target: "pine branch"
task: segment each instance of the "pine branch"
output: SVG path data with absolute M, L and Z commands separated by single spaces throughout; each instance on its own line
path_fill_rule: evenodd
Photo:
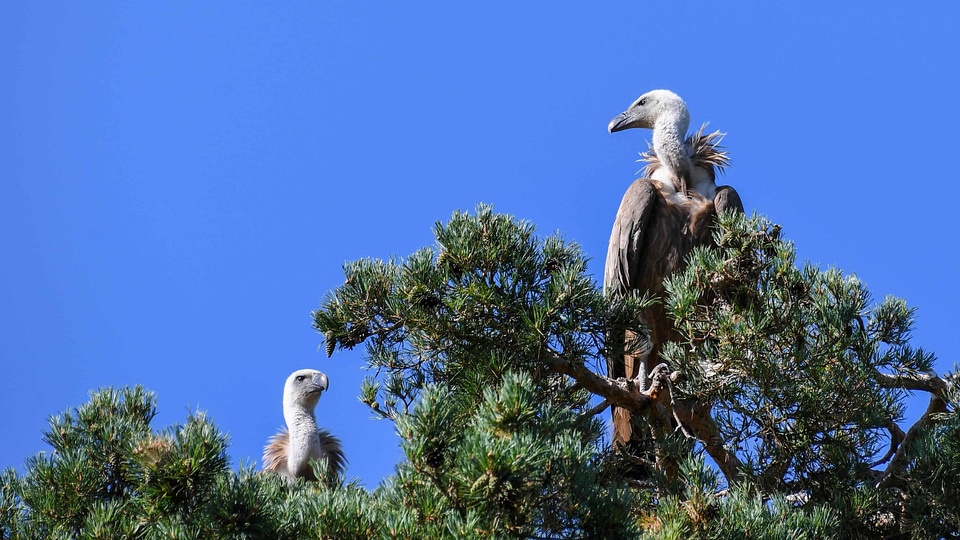
M 886 454 L 878 460 L 871 464 L 871 468 L 876 467 L 890 460 L 895 454 L 898 448 L 902 443 L 906 436 L 902 429 L 890 418 L 885 425 L 890 433 L 890 446 Z
M 542 358 L 549 368 L 559 373 L 572 377 L 583 388 L 595 394 L 603 397 L 610 402 L 636 413 L 641 413 L 650 407 L 654 402 L 655 391 L 659 391 L 659 385 L 653 386 L 647 391 L 640 391 L 641 385 L 634 379 L 614 379 L 595 373 L 581 363 L 570 360 L 550 349 Z
M 584 412 L 581 416 L 587 418 L 595 416 L 602 413 L 612 405 L 611 401 L 608 399 L 604 399 L 601 403 L 594 407 Z
M 934 372 L 903 374 L 893 375 L 876 372 L 876 378 L 881 387 L 895 389 L 916 390 L 925 391 L 944 399 L 946 398 L 946 392 L 951 386 L 953 381 L 952 378 L 947 379 L 937 376 Z
M 913 443 L 924 431 L 935 423 L 939 414 L 947 412 L 947 402 L 938 396 L 933 394 L 930 399 L 926 411 L 910 428 L 899 445 L 892 459 L 877 481 L 877 488 L 890 487 L 897 473 L 906 467 L 908 460 L 908 453 Z
M 724 444 L 724 440 L 710 414 L 709 410 L 704 410 L 700 404 L 681 401 L 677 401 L 675 413 L 683 424 L 693 431 L 694 436 L 703 444 L 705 449 L 723 473 L 729 485 L 737 484 L 742 478 L 743 464 L 734 453 L 728 450 Z
M 643 382 L 632 379 L 613 379 L 598 374 L 575 362 L 569 360 L 554 351 L 550 351 L 543 359 L 551 369 L 574 378 L 582 387 L 597 395 L 604 397 L 603 408 L 614 403 L 635 413 L 643 413 L 653 405 L 664 386 L 669 387 L 674 377 L 678 376 L 677 372 L 670 373 L 665 363 L 658 365 L 651 374 L 651 386 L 646 390 L 641 392 Z M 671 398 L 670 402 L 675 417 L 684 428 L 692 431 L 692 436 L 703 444 L 708 454 L 714 459 L 729 484 L 735 484 L 741 480 L 743 465 L 736 455 L 725 447 L 723 438 L 709 413 L 696 404 L 682 401 L 676 401 Z
M 932 372 L 893 375 L 877 372 L 875 375 L 881 387 L 893 389 L 916 390 L 928 392 L 931 396 L 927 409 L 923 414 L 906 433 L 890 419 L 887 426 L 891 437 L 890 448 L 884 456 L 872 465 L 876 466 L 889 461 L 885 470 L 880 473 L 877 482 L 877 487 L 889 487 L 893 482 L 898 472 L 902 471 L 908 462 L 908 452 L 916 438 L 936 421 L 936 415 L 947 412 L 947 392 L 953 384 L 953 379 L 941 377 Z

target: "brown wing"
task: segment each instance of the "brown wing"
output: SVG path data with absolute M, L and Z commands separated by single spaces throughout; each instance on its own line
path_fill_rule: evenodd
M 633 182 L 624 194 L 613 224 L 604 271 L 604 291 L 623 293 L 636 288 L 646 229 L 656 201 L 655 188 L 650 179 L 642 178 Z
M 736 190 L 730 186 L 719 186 L 714 197 L 714 203 L 717 213 L 721 213 L 725 210 L 733 210 L 744 214 L 744 209 L 742 201 Z
M 286 428 L 282 428 L 278 433 L 270 438 L 264 449 L 262 460 L 263 466 L 263 470 L 290 476 L 287 467 L 287 458 L 289 450 L 289 434 Z
M 347 461 L 344 454 L 340 440 L 325 429 L 319 429 L 318 432 L 320 441 L 321 455 L 326 458 L 330 478 L 335 478 L 341 475 L 345 472 Z
M 616 294 L 624 294 L 640 287 L 640 275 L 643 261 L 645 241 L 651 216 L 657 203 L 657 191 L 652 181 L 646 178 L 640 178 L 632 183 L 624 194 L 613 224 L 604 271 L 604 291 Z M 615 378 L 636 376 L 642 357 L 623 353 L 626 341 L 635 338 L 630 332 L 626 333 L 620 329 L 612 329 L 608 339 L 611 352 L 608 358 L 608 375 Z M 611 409 L 613 417 L 615 443 L 626 442 L 630 437 L 630 413 L 626 410 L 614 405 Z
M 616 219 L 609 247 L 605 270 L 605 289 L 624 292 L 634 290 L 660 297 L 663 293 L 663 279 L 686 266 L 687 257 L 694 246 L 710 242 L 716 206 L 727 207 L 742 205 L 735 191 L 728 187 L 721 188 L 714 202 L 694 196 L 680 202 L 672 201 L 660 193 L 657 183 L 642 179 L 634 183 L 625 195 Z M 644 321 L 650 332 L 649 348 L 627 355 L 625 344 L 638 338 L 630 332 L 612 329 L 609 339 L 608 375 L 615 378 L 624 377 L 630 379 L 637 377 L 645 361 L 648 372 L 661 361 L 659 354 L 663 344 L 678 338 L 663 303 L 655 303 L 643 313 Z M 631 417 L 627 410 L 613 406 L 613 443 L 620 444 L 628 442 L 632 436 Z

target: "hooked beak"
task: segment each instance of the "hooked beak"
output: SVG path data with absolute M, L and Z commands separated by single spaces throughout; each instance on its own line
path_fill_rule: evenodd
M 322 373 L 316 373 L 313 378 L 313 384 L 319 393 L 328 389 L 328 379 L 326 375 Z
M 631 108 L 618 115 L 609 122 L 608 127 L 608 132 L 612 134 L 612 133 L 636 127 L 643 127 L 639 122 Z

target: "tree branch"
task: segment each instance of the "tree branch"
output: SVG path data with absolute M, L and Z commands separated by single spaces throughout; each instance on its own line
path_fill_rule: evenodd
M 604 399 L 601 403 L 594 407 L 586 411 L 581 415 L 584 417 L 591 417 L 601 413 L 607 409 L 613 403 L 608 399 Z
M 871 468 L 876 467 L 890 460 L 906 436 L 902 429 L 891 419 L 888 419 L 885 425 L 890 433 L 890 445 L 889 449 L 885 455 L 871 465 Z
M 896 473 L 906 467 L 908 459 L 907 453 L 915 440 L 929 427 L 934 423 L 936 414 L 947 412 L 947 402 L 936 395 L 932 395 L 925 412 L 907 432 L 889 463 L 887 467 L 880 476 L 877 482 L 879 488 L 887 487 L 892 483 Z
M 588 369 L 580 363 L 571 361 L 551 349 L 542 358 L 549 368 L 573 378 L 582 387 L 595 394 L 606 398 L 601 405 L 604 409 L 609 404 L 615 404 L 636 413 L 642 413 L 653 405 L 664 386 L 670 387 L 670 378 L 677 375 L 670 372 L 665 363 L 656 366 L 650 376 L 651 384 L 645 391 L 641 390 L 646 381 L 634 379 L 613 379 L 598 374 Z M 737 457 L 724 446 L 724 441 L 708 410 L 696 403 L 673 400 L 671 395 L 670 403 L 675 417 L 684 427 L 691 430 L 695 439 L 699 440 L 717 464 L 729 484 L 735 484 L 741 480 L 743 465 Z
M 636 381 L 623 379 L 613 379 L 597 374 L 578 362 L 574 362 L 551 350 L 547 350 L 541 357 L 550 369 L 569 376 L 576 380 L 578 384 L 588 391 L 605 398 L 605 400 L 636 413 L 641 413 L 652 405 L 654 400 L 648 393 L 655 388 L 651 388 L 649 392 L 642 392 Z
M 881 387 L 895 389 L 917 390 L 929 392 L 941 398 L 945 398 L 946 391 L 950 388 L 952 380 L 942 378 L 931 372 L 927 373 L 918 373 L 893 375 L 876 372 L 876 377 Z
M 675 414 L 694 434 L 697 439 L 702 442 L 706 451 L 713 459 L 724 475 L 729 485 L 737 484 L 741 479 L 743 465 L 734 453 L 728 450 L 724 445 L 724 441 L 708 410 L 704 410 L 701 404 L 682 401 L 676 401 Z

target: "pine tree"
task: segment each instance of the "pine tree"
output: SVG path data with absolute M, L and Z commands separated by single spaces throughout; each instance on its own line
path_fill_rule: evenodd
M 954 377 L 935 374 L 933 355 L 910 344 L 913 310 L 896 297 L 875 303 L 855 276 L 796 263 L 793 246 L 763 217 L 722 216 L 714 248 L 697 250 L 686 270 L 668 279 L 665 305 L 684 339 L 665 347 L 661 365 L 635 382 L 605 377 L 608 328 L 629 328 L 643 338 L 642 314 L 651 298 L 606 298 L 587 272 L 587 260 L 580 248 L 556 235 L 538 239 L 531 224 L 480 206 L 473 215 L 459 212 L 435 229 L 437 244 L 401 260 L 364 259 L 345 265 L 345 283 L 330 293 L 313 316 L 329 353 L 363 345 L 372 373 L 359 392 L 374 413 L 395 422 L 405 457 L 375 491 L 340 479 L 290 485 L 274 475 L 228 468 L 227 439 L 204 414 L 191 414 L 183 424 L 155 430 L 156 396 L 140 387 L 98 390 L 87 403 L 52 418 L 44 439 L 54 450 L 29 459 L 24 476 L 8 468 L 0 477 L 0 538 L 932 538 L 960 536 L 960 426 Z M 678 466 L 668 470 L 646 462 L 643 478 L 631 473 L 645 456 L 610 450 L 601 419 L 610 403 L 631 409 L 640 429 L 655 406 L 658 418 L 673 418 L 672 436 L 650 441 Z M 913 426 L 902 425 L 905 393 L 925 392 L 929 407 Z

